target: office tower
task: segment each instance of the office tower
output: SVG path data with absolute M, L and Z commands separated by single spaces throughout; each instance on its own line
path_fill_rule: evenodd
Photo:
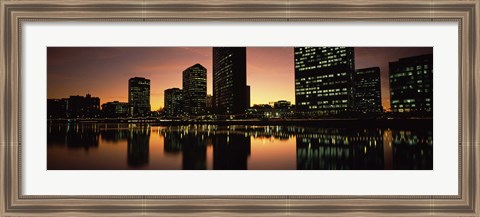
M 129 79 L 128 91 L 129 89 L 128 102 L 130 107 L 129 112 L 131 117 L 147 116 L 150 112 L 150 80 L 140 77 L 135 77 Z
M 176 88 L 171 88 L 164 91 L 164 108 L 167 116 L 175 117 L 176 116 L 180 116 L 184 114 L 184 101 L 185 103 L 184 96 L 184 92 L 182 89 Z
M 201 115 L 205 113 L 206 103 L 207 81 L 207 73 L 206 68 L 199 64 L 196 64 L 183 71 L 183 89 L 185 96 L 185 108 L 186 112 L 190 115 Z
M 123 117 L 127 117 L 128 116 L 128 112 L 129 104 L 126 102 L 112 101 L 114 102 L 109 102 L 102 104 L 102 113 L 104 117 L 115 118 Z
M 301 111 L 316 115 L 332 115 L 345 113 L 353 108 L 353 100 L 352 77 L 354 70 L 354 47 L 294 47 L 295 65 L 295 82 L 296 104 L 297 109 Z
M 100 99 L 97 97 L 93 97 L 92 98 L 90 94 L 88 94 L 84 97 L 85 96 L 70 96 L 67 101 L 67 105 L 66 109 L 68 118 L 91 118 L 98 117 L 100 112 Z
M 391 110 L 394 112 L 432 112 L 433 104 L 433 57 L 433 54 L 424 55 L 402 58 L 395 62 L 389 62 L 390 76 L 390 92 Z
M 246 47 L 213 47 L 213 106 L 217 113 L 222 114 L 241 114 L 245 113 L 247 101 L 246 69 Z
M 360 69 L 356 70 L 353 78 L 354 94 L 354 98 L 355 110 L 363 113 L 382 112 L 381 96 L 380 67 L 373 67 L 369 68 Z

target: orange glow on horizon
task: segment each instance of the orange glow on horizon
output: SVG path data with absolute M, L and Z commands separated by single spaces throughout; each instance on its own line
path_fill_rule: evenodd
M 62 47 L 54 47 L 47 50 L 47 92 L 48 98 L 67 98 L 72 95 L 85 95 L 89 93 L 93 96 L 100 98 L 101 104 L 112 101 L 128 102 L 128 79 L 132 77 L 144 77 L 150 79 L 151 83 L 150 103 L 153 111 L 160 109 L 164 104 L 164 90 L 175 87 L 182 88 L 182 71 L 198 62 L 207 69 L 207 93 L 212 95 L 212 47 Z M 251 105 L 258 104 L 265 104 L 280 100 L 287 100 L 295 104 L 294 59 L 292 47 L 248 47 L 247 52 L 247 83 L 251 88 Z M 382 94 L 382 103 L 385 108 L 389 108 L 388 61 L 395 61 L 399 58 L 434 52 L 432 48 L 392 48 L 372 47 L 370 48 L 355 48 L 355 68 L 362 68 L 379 66 L 381 70 Z

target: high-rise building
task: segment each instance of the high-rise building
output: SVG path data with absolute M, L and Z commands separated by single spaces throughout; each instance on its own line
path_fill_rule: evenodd
M 144 116 L 148 116 L 150 112 L 150 80 L 140 77 L 135 77 L 129 79 L 128 91 L 129 89 L 128 102 L 130 107 L 129 112 L 132 117 Z
M 84 97 L 85 96 L 70 96 L 67 101 L 67 105 L 66 109 L 68 118 L 91 118 L 98 117 L 100 113 L 100 99 L 97 97 L 93 97 L 92 98 L 90 94 L 88 94 Z
M 381 92 L 380 73 L 380 67 L 374 67 L 361 69 L 356 70 L 353 77 L 354 93 L 354 98 L 355 110 L 360 112 L 367 113 L 373 113 L 382 112 Z
M 176 88 L 171 88 L 164 91 L 164 105 L 165 111 L 167 116 L 175 117 L 176 116 L 180 116 L 184 114 L 184 92 L 182 89 Z
M 402 58 L 395 62 L 389 62 L 390 76 L 390 94 L 391 110 L 394 112 L 432 112 L 433 104 L 433 57 L 433 54 L 424 55 Z
M 185 96 L 185 108 L 186 112 L 190 115 L 201 115 L 205 113 L 206 105 L 207 81 L 207 73 L 206 68 L 199 64 L 196 64 L 183 71 L 183 89 Z
M 332 115 L 345 113 L 353 108 L 353 99 L 352 76 L 354 72 L 354 47 L 294 47 L 295 65 L 295 80 L 296 108 L 301 111 L 322 116 L 325 115 Z
M 114 102 L 109 102 L 102 104 L 102 113 L 104 117 L 118 118 L 119 117 L 126 117 L 128 116 L 128 112 L 129 104 L 126 102 L 112 101 Z
M 246 69 L 246 47 L 213 47 L 213 106 L 217 113 L 222 114 L 241 114 L 245 113 L 247 101 Z

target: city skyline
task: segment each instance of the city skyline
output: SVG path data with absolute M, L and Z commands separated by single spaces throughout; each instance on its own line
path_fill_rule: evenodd
M 188 67 L 198 63 L 203 65 L 207 70 L 207 93 L 212 95 L 212 47 L 144 48 L 78 48 L 55 48 L 47 48 L 47 66 L 48 98 L 65 98 L 72 95 L 83 95 L 89 93 L 100 98 L 101 104 L 114 101 L 128 102 L 128 84 L 126 80 L 131 77 L 144 77 L 151 80 L 151 110 L 157 110 L 164 105 L 164 90 L 171 88 L 182 88 L 182 72 Z M 267 103 L 280 100 L 287 100 L 295 103 L 294 59 L 293 54 L 293 47 L 247 47 L 247 83 L 251 88 L 251 101 L 250 105 Z M 380 66 L 382 89 L 382 106 L 389 108 L 388 64 L 401 58 L 410 56 L 433 53 L 433 48 L 419 47 L 414 48 L 384 47 L 376 47 L 374 48 L 355 48 L 355 69 Z

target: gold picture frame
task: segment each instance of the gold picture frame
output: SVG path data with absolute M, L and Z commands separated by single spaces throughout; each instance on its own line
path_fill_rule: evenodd
M 125 0 L 75 0 L 71 1 L 39 0 L 0 0 L 0 99 L 2 103 L 0 117 L 0 216 L 185 216 L 366 216 L 479 216 L 479 179 L 479 133 L 477 127 L 480 123 L 478 100 L 480 96 L 478 73 L 480 56 L 479 26 L 480 0 L 404 0 L 383 1 L 373 0 L 355 1 L 316 0 L 282 1 L 272 0 L 250 1 L 234 0 L 230 1 L 207 0 L 203 1 L 185 0 L 145 0 L 141 1 Z M 459 162 L 459 194 L 452 196 L 395 196 L 295 196 L 291 195 L 269 196 L 248 196 L 244 195 L 230 196 L 127 196 L 82 196 L 48 195 L 40 196 L 22 195 L 21 128 L 21 77 L 22 23 L 40 21 L 136 22 L 217 21 L 251 22 L 264 21 L 289 22 L 337 22 L 354 21 L 395 22 L 439 22 L 448 21 L 458 23 L 459 29 Z

